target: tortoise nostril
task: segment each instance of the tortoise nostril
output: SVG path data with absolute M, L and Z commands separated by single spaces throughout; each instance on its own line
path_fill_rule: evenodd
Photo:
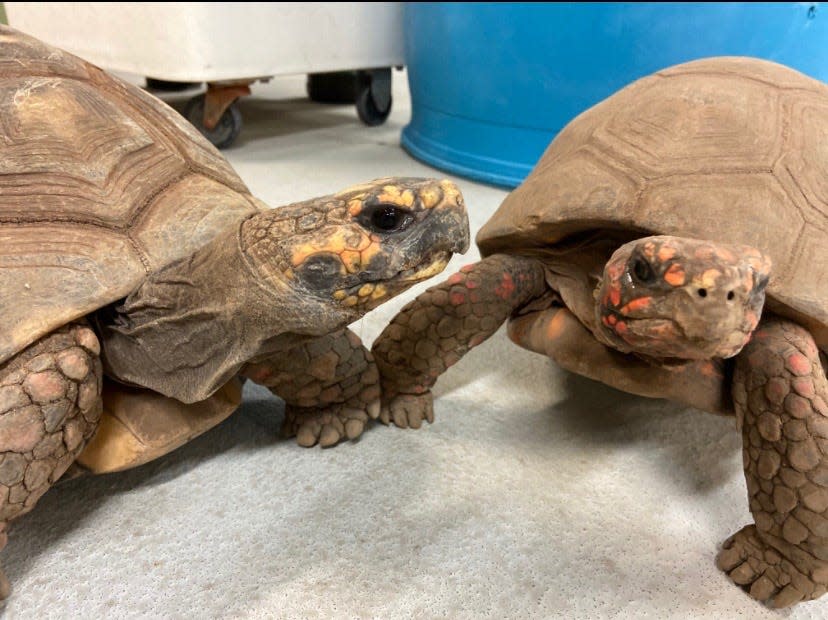
M 727 299 L 728 301 L 732 301 L 735 297 L 735 295 L 734 291 L 729 291 L 727 295 Z
M 707 289 L 703 288 L 699 288 L 697 292 L 700 297 L 705 298 L 707 295 Z

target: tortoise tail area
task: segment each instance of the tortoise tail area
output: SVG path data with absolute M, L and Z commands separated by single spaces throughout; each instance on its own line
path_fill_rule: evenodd
M 381 376 L 383 400 L 381 420 L 386 423 L 393 421 L 397 426 L 418 428 L 424 420 L 433 421 L 433 407 L 430 389 L 440 375 L 472 349 L 486 340 L 518 309 L 547 291 L 544 268 L 538 260 L 500 254 L 494 254 L 477 263 L 463 267 L 444 282 L 427 290 L 402 309 L 377 339 L 372 350 Z

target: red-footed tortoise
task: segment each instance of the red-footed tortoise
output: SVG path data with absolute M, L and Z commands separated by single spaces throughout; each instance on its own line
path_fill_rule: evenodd
M 483 258 L 409 303 L 386 329 L 372 348 L 383 378 L 383 419 L 413 427 L 433 418 L 430 387 L 443 371 L 509 319 L 509 335 L 518 345 L 552 357 L 565 368 L 636 394 L 673 399 L 711 412 L 734 413 L 744 441 L 744 465 L 754 521 L 726 541 L 717 564 L 756 598 L 784 606 L 823 595 L 828 585 L 828 391 L 825 355 L 828 341 L 828 86 L 772 62 L 743 58 L 717 58 L 682 64 L 635 82 L 576 118 L 557 136 L 524 183 L 510 194 L 476 238 Z M 766 293 L 765 312 L 754 333 Z
M 285 429 L 303 445 L 328 445 L 359 435 L 368 421 L 380 412 L 378 372 L 369 352 L 346 326 L 377 305 L 443 268 L 451 254 L 468 248 L 468 222 L 460 193 L 451 182 L 422 179 L 381 179 L 328 196 L 271 210 L 253 196 L 213 146 L 167 105 L 81 60 L 0 25 L 0 307 L 4 324 L 0 333 L 0 548 L 5 545 L 7 522 L 31 510 L 40 496 L 74 463 L 95 474 L 136 466 L 175 448 L 223 420 L 239 405 L 244 377 L 263 384 L 286 401 Z M 0 595 L 6 596 L 9 586 L 2 577 Z

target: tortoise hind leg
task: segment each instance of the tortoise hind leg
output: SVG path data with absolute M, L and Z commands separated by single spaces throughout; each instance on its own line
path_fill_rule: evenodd
M 286 436 L 296 436 L 299 445 L 309 447 L 319 443 L 323 448 L 334 445 L 344 438 L 353 439 L 361 434 L 370 419 L 374 419 L 379 415 L 380 401 L 379 374 L 371 354 L 362 344 L 358 336 L 346 329 L 310 341 L 272 358 L 247 364 L 240 374 L 267 387 L 286 402 L 285 419 L 282 429 Z
M 750 595 L 760 600 L 772 600 L 775 607 L 783 607 L 822 596 L 828 586 L 828 404 L 828 381 L 814 339 L 805 329 L 791 322 L 775 320 L 762 325 L 737 359 L 733 391 L 734 401 L 743 437 L 743 455 L 750 507 L 756 523 L 747 526 L 726 541 L 717 561 L 719 568 L 726 571 L 734 582 L 749 589 Z
M 30 511 L 38 500 L 67 470 L 95 430 L 101 413 L 101 369 L 98 338 L 86 325 L 76 324 L 63 327 L 46 336 L 0 366 L 0 550 L 6 545 L 8 522 Z M 0 570 L 0 597 L 8 596 L 8 582 Z

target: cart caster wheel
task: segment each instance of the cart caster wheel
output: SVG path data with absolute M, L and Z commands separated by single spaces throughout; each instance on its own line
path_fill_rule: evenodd
M 391 87 L 391 68 L 359 72 L 360 84 L 356 101 L 356 107 L 359 118 L 366 126 L 377 126 L 383 124 L 390 114 L 392 104 Z
M 205 127 L 203 123 L 204 115 L 205 95 L 203 94 L 189 100 L 185 108 L 185 118 L 193 125 L 215 146 L 220 149 L 228 148 L 236 139 L 242 127 L 242 120 L 241 113 L 236 102 L 232 103 L 222 115 L 218 123 L 212 130 Z

